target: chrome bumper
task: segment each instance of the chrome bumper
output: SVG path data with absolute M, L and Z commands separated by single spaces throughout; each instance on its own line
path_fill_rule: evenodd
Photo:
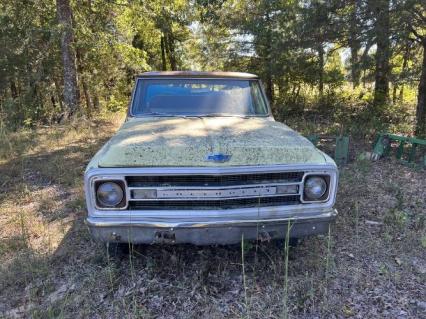
M 178 243 L 190 243 L 198 245 L 219 244 L 232 244 L 240 242 L 243 237 L 248 240 L 282 238 L 286 237 L 288 225 L 290 228 L 290 237 L 298 238 L 327 232 L 329 225 L 336 218 L 337 212 L 334 208 L 315 214 L 299 214 L 295 216 L 270 219 L 240 219 L 236 220 L 226 219 L 201 219 L 195 220 L 169 219 L 165 221 L 152 218 L 144 218 L 126 219 L 114 217 L 87 217 L 86 222 L 94 239 L 106 242 L 130 242 L 135 244 L 142 243 L 148 244 L 161 243 L 173 244 Z

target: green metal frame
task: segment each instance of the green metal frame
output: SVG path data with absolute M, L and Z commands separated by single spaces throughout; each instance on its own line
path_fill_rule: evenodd
M 349 148 L 349 137 L 347 136 L 338 136 L 336 139 L 336 143 L 335 154 L 334 158 L 336 162 L 338 165 L 342 165 L 347 164 L 348 160 Z
M 410 164 L 414 164 L 417 149 L 421 146 L 426 147 L 426 140 L 421 139 L 414 137 L 407 137 L 393 134 L 385 133 L 381 133 L 377 135 L 376 140 L 373 147 L 373 154 L 372 158 L 377 160 L 380 157 L 389 155 L 391 148 L 391 141 L 400 142 L 396 152 L 396 158 L 404 163 Z M 408 161 L 403 161 L 404 150 L 404 146 L 407 144 L 411 144 L 410 150 L 408 156 Z M 422 165 L 426 168 L 426 154 L 423 159 Z
M 333 137 L 321 137 L 317 135 L 309 135 L 305 137 L 316 147 L 317 147 L 320 140 L 321 139 L 333 140 L 335 139 L 336 140 L 336 144 L 334 156 L 334 159 L 339 166 L 342 165 L 347 164 L 348 160 L 349 148 L 349 137 L 347 136 L 339 136 L 335 138 Z

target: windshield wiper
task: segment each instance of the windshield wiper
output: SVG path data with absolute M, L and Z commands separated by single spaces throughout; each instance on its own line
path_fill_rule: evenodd
M 210 113 L 208 114 L 203 114 L 199 116 L 202 117 L 236 117 L 247 118 L 250 116 L 237 114 L 221 113 Z
M 146 113 L 143 115 L 161 116 L 175 116 L 172 114 L 167 113 L 155 112 L 149 112 L 151 113 Z
M 199 118 L 202 116 L 196 115 L 182 115 L 166 113 L 156 112 L 152 112 L 143 114 L 145 116 L 152 116 L 169 117 L 174 117 L 187 118 L 196 117 L 194 118 Z
M 233 117 L 248 118 L 251 116 L 245 115 L 236 114 L 222 113 L 212 113 L 196 115 L 182 115 L 166 113 L 158 112 L 152 112 L 143 114 L 145 116 L 153 116 L 172 117 L 191 118 L 216 117 Z

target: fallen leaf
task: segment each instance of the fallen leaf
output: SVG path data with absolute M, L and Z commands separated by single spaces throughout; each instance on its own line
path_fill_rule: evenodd
M 402 265 L 402 262 L 400 258 L 396 257 L 395 260 L 395 261 L 399 266 Z

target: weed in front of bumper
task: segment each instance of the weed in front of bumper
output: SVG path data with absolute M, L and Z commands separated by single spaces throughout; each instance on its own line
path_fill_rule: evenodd
M 288 312 L 289 314 L 288 307 L 288 262 L 289 258 L 290 242 L 290 233 L 292 225 L 290 223 L 290 219 L 288 222 L 285 239 L 284 256 L 284 284 L 283 307 L 284 305 L 283 312 L 283 318 L 286 319 L 288 318 Z
M 245 309 L 247 316 L 247 318 L 250 318 L 250 309 L 249 304 L 247 291 L 248 289 L 246 281 L 245 263 L 245 259 L 244 257 L 245 253 L 244 246 L 244 233 L 242 233 L 241 244 L 241 257 L 242 273 L 243 281 L 244 295 L 245 305 Z

